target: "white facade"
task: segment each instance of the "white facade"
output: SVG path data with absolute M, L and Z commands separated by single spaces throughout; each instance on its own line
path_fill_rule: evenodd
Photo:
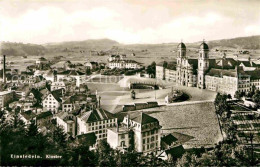
M 143 67 L 135 61 L 131 60 L 121 60 L 119 61 L 112 61 L 108 63 L 108 67 L 111 69 L 117 68 L 122 69 L 126 68 L 127 69 L 138 69 Z
M 155 121 L 144 123 L 146 122 L 142 123 L 142 124 L 128 117 L 124 117 L 123 124 L 127 125 L 133 130 L 134 134 L 134 143 L 135 149 L 137 152 L 141 152 L 145 154 L 148 153 L 152 152 L 156 152 L 160 149 L 161 135 L 161 126 L 160 126 L 158 121 L 157 120 Z M 140 117 L 147 117 L 147 115 L 144 115 L 142 112 L 141 114 L 142 116 Z M 140 119 L 144 119 L 146 118 L 142 118 Z
M 59 116 L 59 114 L 56 118 L 57 124 L 58 125 L 60 126 L 65 130 L 63 131 L 69 134 L 73 137 L 77 136 L 76 135 L 75 128 L 76 127 L 75 122 L 73 119 L 73 118 L 72 114 L 71 116 L 66 113 L 61 113 L 67 115 L 65 116 Z
M 111 127 L 115 127 L 117 122 L 117 118 L 102 120 L 97 121 L 93 122 L 86 122 L 80 118 L 78 116 L 77 118 L 77 122 L 78 134 L 83 134 L 93 132 L 96 134 L 97 138 L 97 140 L 106 139 L 107 137 L 107 129 Z
M 66 90 L 66 87 L 64 82 L 62 81 L 55 81 L 57 82 L 52 82 L 51 87 L 51 91 L 59 89 L 63 89 Z
M 51 111 L 55 113 L 59 112 L 58 111 L 58 109 L 60 105 L 59 101 L 55 99 L 55 97 L 50 93 L 49 92 L 48 96 L 45 97 L 42 102 L 43 108 L 43 109 L 47 111 Z

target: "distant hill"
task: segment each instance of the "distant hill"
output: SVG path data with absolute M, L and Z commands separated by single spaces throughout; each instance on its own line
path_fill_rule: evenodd
M 2 42 L 1 50 L 1 54 L 17 56 L 35 55 L 38 56 L 50 53 L 62 53 L 71 52 L 78 53 L 78 52 L 82 53 L 86 53 L 90 51 L 98 51 L 98 52 L 102 51 L 108 53 L 117 51 L 122 52 L 131 52 L 137 49 L 141 51 L 141 52 L 145 52 L 147 49 L 152 51 L 156 50 L 160 51 L 165 50 L 168 52 L 176 48 L 177 43 L 159 44 L 137 44 L 127 45 L 121 44 L 116 41 L 108 39 L 95 39 L 97 40 L 90 39 L 92 40 L 76 41 L 72 41 L 56 43 L 47 43 L 43 45 L 30 44 L 16 43 L 6 42 Z M 246 49 L 260 49 L 260 34 L 259 36 L 241 37 L 231 39 L 227 39 L 208 41 L 207 42 L 210 48 L 219 48 L 217 47 L 223 48 Z M 199 47 L 200 42 L 193 43 L 187 43 L 187 46 L 196 48 Z
M 210 41 L 208 43 L 210 48 L 211 47 L 226 47 L 240 49 L 260 49 L 260 35 L 258 36 L 241 37 L 230 39 L 226 39 Z
M 35 55 L 37 56 L 44 55 L 46 51 L 46 49 L 45 47 L 41 45 L 31 44 L 16 43 L 6 42 L 1 42 L 0 44 L 1 48 L 0 53 L 3 55 L 21 56 Z
M 89 39 L 91 40 L 77 41 L 72 41 L 56 43 L 48 43 L 43 46 L 46 48 L 52 50 L 58 49 L 59 50 L 79 50 L 79 49 L 84 50 L 108 50 L 112 48 L 114 46 L 116 46 L 121 45 L 116 41 L 108 39 Z

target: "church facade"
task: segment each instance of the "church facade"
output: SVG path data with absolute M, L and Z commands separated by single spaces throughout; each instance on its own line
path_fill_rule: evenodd
M 239 61 L 232 58 L 226 58 L 225 52 L 221 58 L 217 59 L 209 59 L 209 46 L 203 41 L 199 47 L 198 58 L 196 59 L 191 59 L 186 56 L 186 48 L 185 44 L 181 42 L 177 47 L 177 57 L 175 62 L 160 63 L 156 65 L 156 78 L 169 81 L 174 82 L 179 85 L 191 87 L 196 87 L 200 89 L 206 89 L 223 93 L 234 95 L 236 91 L 245 92 L 249 92 L 252 88 L 253 84 L 258 90 L 260 86 L 260 73 L 259 66 L 250 60 L 246 61 Z

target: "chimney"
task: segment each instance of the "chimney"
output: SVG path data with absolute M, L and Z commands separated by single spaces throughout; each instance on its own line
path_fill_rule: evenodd
M 3 55 L 3 82 L 6 83 L 6 57 L 7 56 Z

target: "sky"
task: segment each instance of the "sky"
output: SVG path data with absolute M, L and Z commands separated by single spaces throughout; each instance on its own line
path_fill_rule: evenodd
M 53 42 L 72 41 L 78 41 L 90 39 L 97 39 L 108 38 L 125 44 L 142 43 L 161 43 L 180 42 L 181 40 L 185 42 L 193 42 L 205 40 L 212 40 L 239 37 L 245 36 L 260 35 L 260 0 L 162 0 L 18 0 L 0 0 L 0 41 L 31 43 L 41 44 Z

